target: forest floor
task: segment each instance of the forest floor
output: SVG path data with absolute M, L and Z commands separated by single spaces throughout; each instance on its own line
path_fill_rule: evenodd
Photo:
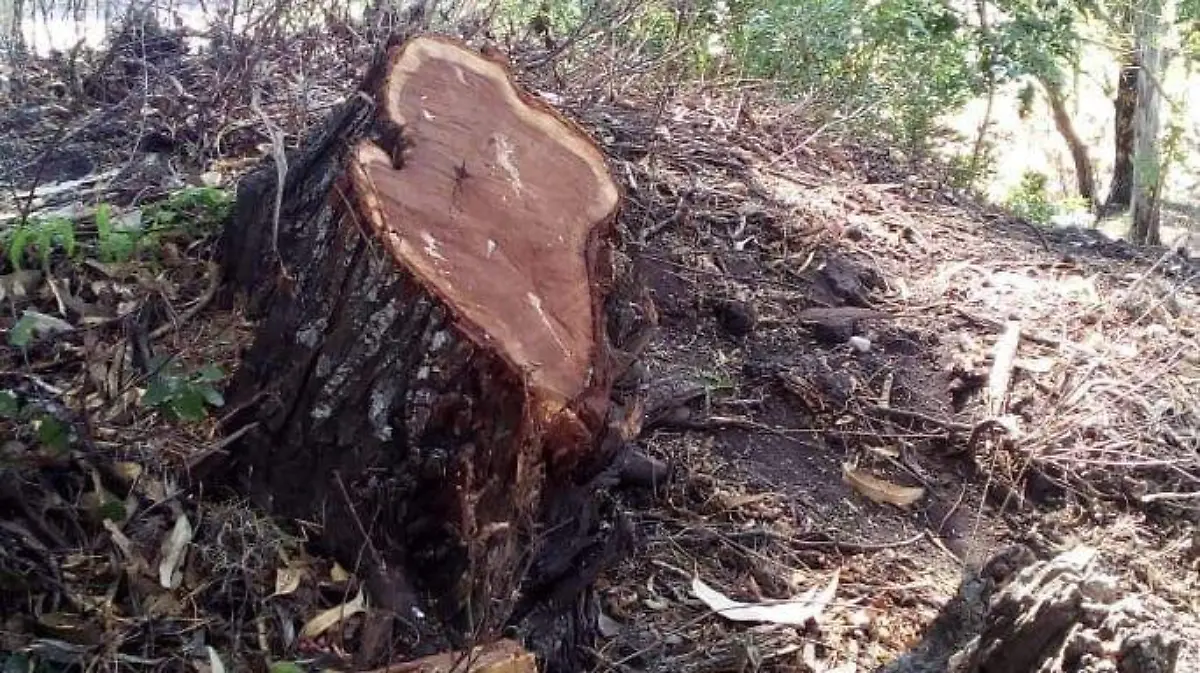
M 933 164 L 893 165 L 886 150 L 817 135 L 788 105 L 754 89 L 696 90 L 665 95 L 593 86 L 583 74 L 621 71 L 591 63 L 577 70 L 522 70 L 529 86 L 579 120 L 606 150 L 627 197 L 620 225 L 623 266 L 647 285 L 658 311 L 659 331 L 644 360 L 650 390 L 642 448 L 672 469 L 655 491 L 617 494 L 636 532 L 636 550 L 601 578 L 602 619 L 597 671 L 876 670 L 914 645 L 966 576 L 1008 544 L 1024 544 L 1043 557 L 1081 544 L 1097 549 L 1124 591 L 1158 605 L 1187 639 L 1179 671 L 1200 670 L 1200 265 L 1166 249 L 1138 249 L 1085 230 L 1047 230 L 1007 217 L 948 188 Z M 277 63 L 260 105 L 231 70 L 169 46 L 96 61 L 84 77 L 65 61 L 33 64 L 0 117 L 0 181 L 15 186 L 0 199 L 6 254 L 21 244 L 49 252 L 40 265 L 0 275 L 6 347 L 0 357 L 0 619 L 0 660 L 6 670 L 68 670 L 265 670 L 271 662 L 344 670 L 373 655 L 356 577 L 305 549 L 303 535 L 241 503 L 210 500 L 190 487 L 189 468 L 230 442 L 218 389 L 252 336 L 253 324 L 219 302 L 211 249 L 227 204 L 211 185 L 226 189 L 271 151 L 267 117 L 295 144 L 357 80 L 366 52 L 316 32 L 289 45 L 293 57 L 347 64 L 296 99 L 298 67 Z M 716 615 L 694 594 L 695 579 L 739 601 L 785 599 L 813 587 L 836 587 L 817 625 L 803 628 L 733 622 Z M 15 234 L 11 224 L 20 213 L 67 218 L 75 226 Z

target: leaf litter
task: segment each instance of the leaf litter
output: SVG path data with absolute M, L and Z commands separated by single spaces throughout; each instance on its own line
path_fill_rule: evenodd
M 655 411 L 658 422 L 638 443 L 673 470 L 653 495 L 621 493 L 641 540 L 633 557 L 600 578 L 598 669 L 662 671 L 771 670 L 868 670 L 911 646 L 973 561 L 1003 542 L 1019 538 L 1050 550 L 1069 534 L 1089 540 L 1129 568 L 1125 583 L 1161 592 L 1195 614 L 1195 537 L 1185 522 L 1200 486 L 1196 266 L 1165 253 L 1140 251 L 1079 230 L 1030 235 L 1029 226 L 978 206 L 947 186 L 935 166 L 882 161 L 888 150 L 818 139 L 795 109 L 752 87 L 659 97 L 653 68 L 607 63 L 621 86 L 603 95 L 589 84 L 598 56 L 584 68 L 568 63 L 520 72 L 582 122 L 606 148 L 629 197 L 620 223 L 627 263 L 647 280 L 662 316 L 662 333 L 646 355 L 650 385 L 678 376 L 701 391 Z M 202 234 L 164 242 L 156 264 L 55 258 L 49 272 L 18 270 L 0 277 L 6 336 L 19 342 L 3 363 L 6 442 L 0 472 L 0 570 L 29 578 L 18 588 L 0 582 L 5 652 L 102 670 L 301 670 L 291 659 L 347 661 L 369 612 L 360 579 L 332 561 L 310 556 L 301 539 L 244 502 L 198 500 L 182 489 L 192 457 L 220 448 L 219 418 L 179 424 L 138 404 L 148 384 L 146 343 L 197 370 L 215 364 L 232 373 L 251 326 L 237 312 L 213 305 L 212 238 Z M 159 198 L 179 186 L 146 154 L 122 181 L 87 179 L 37 193 L 33 208 L 50 214 L 81 194 L 124 207 L 114 214 L 78 209 L 83 225 L 145 232 L 148 211 L 130 204 L 133 193 Z M 97 79 L 119 100 L 112 118 L 129 115 L 141 82 L 176 95 L 170 77 L 186 79 L 185 90 L 223 97 L 227 129 L 253 129 L 248 92 L 206 86 L 227 63 L 171 56 L 133 79 L 109 70 Z M 195 169 L 204 184 L 226 184 L 260 158 L 253 133 L 234 131 L 215 146 L 201 116 L 154 114 L 142 121 L 196 142 L 219 158 Z M 319 115 L 354 82 L 370 48 L 323 34 L 300 38 L 338 55 L 325 81 L 303 84 Z M 980 404 L 999 336 L 1014 316 L 1023 324 L 1004 401 L 1011 418 L 990 418 Z M 302 134 L 289 107 L 288 81 L 267 104 L 294 141 Z M 110 147 L 80 143 L 99 160 L 125 161 L 130 137 Z M 21 137 L 23 143 L 47 141 L 58 131 L 49 121 Z M 14 608 L 32 598 L 49 607 L 40 622 Z M 57 78 L 53 64 L 37 64 L 33 80 Z M 294 48 L 267 55 L 283 67 Z

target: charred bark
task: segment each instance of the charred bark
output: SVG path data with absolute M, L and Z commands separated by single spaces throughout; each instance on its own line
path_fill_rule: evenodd
M 1114 127 L 1114 150 L 1113 173 L 1102 214 L 1106 216 L 1115 215 L 1127 211 L 1131 204 L 1133 184 L 1134 116 L 1137 107 L 1139 66 L 1130 56 L 1130 61 L 1123 65 L 1119 75 L 1117 92 L 1114 101 L 1115 122 Z
M 571 644 L 586 642 L 594 622 L 588 590 L 597 571 L 621 549 L 624 530 L 604 505 L 603 486 L 612 482 L 618 453 L 638 427 L 637 397 L 612 385 L 632 359 L 611 337 L 606 307 L 614 301 L 613 224 L 621 199 L 601 153 L 582 131 L 515 85 L 503 65 L 446 39 L 418 38 L 389 48 L 356 94 L 289 160 L 277 214 L 275 168 L 264 170 L 243 186 L 222 246 L 229 298 L 240 296 L 260 326 L 228 395 L 244 422 L 257 424 L 235 448 L 223 474 L 275 514 L 315 522 L 322 546 L 368 577 L 372 598 L 419 632 L 404 643 L 412 657 L 490 641 L 509 626 L 528 636 L 550 670 L 577 667 Z

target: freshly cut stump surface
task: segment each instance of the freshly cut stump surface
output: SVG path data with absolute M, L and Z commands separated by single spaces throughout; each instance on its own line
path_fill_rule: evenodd
M 613 224 L 621 199 L 601 152 L 580 129 L 515 85 L 504 65 L 448 40 L 420 37 L 387 50 L 354 96 L 290 160 L 279 193 L 272 165 L 244 184 L 222 246 L 229 295 L 242 297 L 259 330 L 228 395 L 243 424 L 254 424 L 235 448 L 229 468 L 241 489 L 278 514 L 313 522 L 319 541 L 368 579 L 372 598 L 402 621 L 388 647 L 415 656 L 484 641 L 532 614 L 549 615 L 575 610 L 615 543 L 595 492 L 623 439 L 614 429 L 638 425 L 610 398 L 617 354 L 606 335 L 605 304 L 614 281 L 610 256 Z M 582 634 L 536 635 L 547 661 Z M 539 623 L 576 631 L 589 625 L 544 617 Z
M 374 236 L 385 242 L 392 255 L 464 318 L 459 325 L 477 342 L 492 344 L 531 376 L 529 380 L 550 410 L 577 398 L 588 385 L 596 348 L 597 294 L 593 277 L 597 223 L 611 223 L 619 197 L 601 154 L 589 140 L 546 109 L 521 96 L 502 66 L 442 41 L 418 40 L 396 54 L 382 93 L 385 117 L 401 127 L 401 147 L 365 141 L 356 146 L 349 175 Z

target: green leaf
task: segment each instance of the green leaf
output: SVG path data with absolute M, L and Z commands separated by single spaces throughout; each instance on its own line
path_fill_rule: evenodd
M 183 390 L 172 399 L 171 410 L 181 419 L 187 421 L 202 421 L 207 415 L 204 396 L 190 386 L 189 388 Z
M 20 348 L 25 348 L 32 342 L 35 330 L 37 326 L 37 319 L 30 314 L 26 313 L 17 321 L 9 331 L 8 340 L 10 345 Z
M 269 667 L 269 673 L 306 673 L 305 669 L 293 662 L 273 662 Z
M 210 363 L 200 369 L 197 373 L 195 380 L 199 383 L 211 383 L 221 381 L 225 376 L 224 371 L 217 365 Z
M 172 398 L 175 392 L 174 379 L 170 377 L 160 376 L 156 376 L 150 383 L 142 399 L 143 404 L 152 407 L 160 406 Z
M 70 430 L 66 424 L 49 415 L 44 415 L 39 419 L 37 431 L 37 439 L 44 445 L 58 452 L 64 452 L 69 448 Z
M 95 220 L 98 231 L 102 239 L 108 234 L 112 232 L 111 211 L 109 204 L 100 204 L 97 208 L 95 215 Z
M 217 407 L 223 407 L 225 403 L 223 395 L 217 390 L 209 386 L 199 386 L 199 392 L 210 406 Z
M 100 519 L 107 519 L 116 522 L 124 521 L 127 515 L 127 511 L 125 505 L 122 501 L 116 499 L 112 499 L 106 501 L 99 509 Z
M 0 390 L 0 417 L 13 419 L 18 417 L 20 412 L 20 401 L 17 395 L 11 390 Z
M 30 239 L 33 234 L 29 224 L 25 223 L 20 225 L 13 231 L 9 249 L 9 254 L 10 262 L 15 270 L 21 270 L 23 261 Z

